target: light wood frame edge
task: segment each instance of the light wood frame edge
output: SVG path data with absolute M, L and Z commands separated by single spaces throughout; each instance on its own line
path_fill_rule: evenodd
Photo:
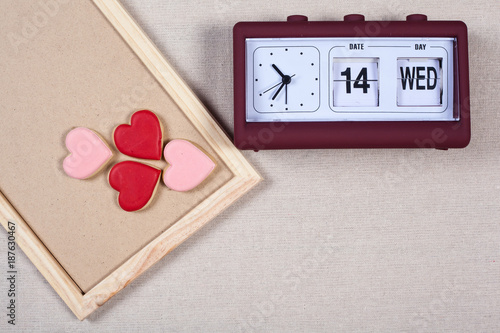
M 99 9 L 186 115 L 234 174 L 233 178 L 159 236 L 143 248 L 87 293 L 83 293 L 1 192 L 0 193 L 0 215 L 4 218 L 0 221 L 7 231 L 9 220 L 16 223 L 16 241 L 25 253 L 80 321 L 84 319 L 146 270 L 179 245 L 222 211 L 260 182 L 262 178 L 232 143 L 204 106 L 163 57 L 155 46 L 126 11 L 118 0 L 92 0 Z
M 0 221 L 4 228 L 8 231 L 8 222 L 15 222 L 15 240 L 17 244 L 54 289 L 77 317 L 81 320 L 84 318 L 80 315 L 83 302 L 83 293 L 54 257 L 15 209 L 0 191 L 0 215 L 2 218 Z

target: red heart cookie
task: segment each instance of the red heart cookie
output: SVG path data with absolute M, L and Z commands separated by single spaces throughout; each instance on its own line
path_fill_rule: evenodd
M 131 118 L 131 125 L 123 124 L 116 127 L 113 133 L 114 142 L 118 150 L 124 154 L 130 156 L 143 159 L 160 160 L 162 155 L 163 135 L 163 128 L 156 114 L 148 110 L 142 110 L 134 113 Z
M 115 164 L 109 173 L 108 180 L 112 188 L 119 192 L 118 201 L 120 207 L 124 210 L 129 212 L 143 209 L 151 202 L 160 179 L 161 170 L 151 166 L 137 162 L 131 161 L 126 161 Z

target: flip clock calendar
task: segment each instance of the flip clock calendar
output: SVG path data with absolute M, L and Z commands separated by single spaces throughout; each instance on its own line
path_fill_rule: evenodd
M 234 134 L 236 146 L 241 149 L 372 148 L 430 148 L 445 149 L 466 147 L 470 140 L 470 117 L 467 29 L 462 21 L 428 21 L 426 15 L 409 15 L 406 21 L 366 21 L 362 15 L 347 15 L 342 22 L 311 22 L 303 15 L 290 16 L 286 22 L 238 22 L 234 28 Z

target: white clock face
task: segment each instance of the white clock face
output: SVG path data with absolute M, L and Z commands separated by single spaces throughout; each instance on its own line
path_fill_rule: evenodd
M 317 48 L 308 46 L 300 47 L 294 46 L 290 47 L 285 46 L 281 47 L 258 47 L 253 54 L 253 104 L 256 111 L 260 113 L 289 112 L 314 112 L 320 107 L 320 71 L 319 52 Z

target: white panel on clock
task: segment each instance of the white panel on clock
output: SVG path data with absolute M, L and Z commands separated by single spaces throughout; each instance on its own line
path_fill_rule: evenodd
M 459 116 L 454 114 L 454 38 L 336 38 L 246 38 L 245 63 L 245 96 L 246 122 L 277 122 L 348 121 L 421 121 L 458 120 Z M 399 60 L 418 59 L 423 60 L 440 59 L 438 67 L 433 61 L 425 66 L 432 67 L 440 74 L 434 91 L 433 76 L 426 90 L 433 100 L 422 105 L 423 100 L 419 100 L 419 106 L 412 96 L 423 94 L 407 89 L 401 92 L 398 86 L 402 86 L 400 67 L 404 66 L 406 80 L 410 79 L 406 74 L 406 68 L 417 64 L 405 64 Z M 334 69 L 339 59 L 351 64 L 351 95 L 347 94 L 347 73 L 342 77 L 343 70 L 339 73 L 341 81 L 334 81 Z M 312 51 L 299 57 L 290 50 Z M 290 84 L 281 86 L 285 75 L 290 76 Z M 377 67 L 378 78 L 371 81 L 374 73 Z M 424 73 L 416 67 L 415 76 Z M 439 91 L 439 103 L 434 99 Z M 415 46 L 426 44 L 425 49 Z M 426 67 L 425 73 L 429 72 L 435 73 Z M 411 67 L 409 76 L 413 76 L 413 71 Z M 352 48 L 354 44 L 363 46 Z M 283 77 L 272 65 L 279 69 Z M 366 75 L 361 72 L 366 67 Z M 359 62 L 365 63 L 361 68 Z

